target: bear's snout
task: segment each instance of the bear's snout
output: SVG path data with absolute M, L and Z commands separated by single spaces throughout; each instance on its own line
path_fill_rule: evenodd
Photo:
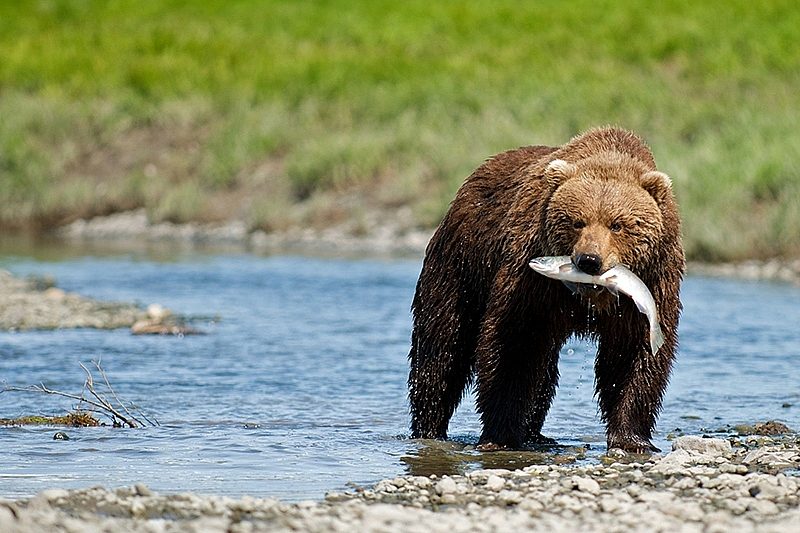
M 578 269 L 587 274 L 592 275 L 597 275 L 600 273 L 602 266 L 602 260 L 598 255 L 581 253 L 573 258 L 573 262 Z

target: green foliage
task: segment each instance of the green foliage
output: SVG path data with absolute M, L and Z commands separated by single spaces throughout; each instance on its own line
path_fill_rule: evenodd
M 559 144 L 587 127 L 612 123 L 638 131 L 652 144 L 660 168 L 672 175 L 684 218 L 684 239 L 691 258 L 726 259 L 800 252 L 799 168 L 800 10 L 791 0 L 732 1 L 721 4 L 673 0 L 665 2 L 488 2 L 290 1 L 223 0 L 150 2 L 45 0 L 0 5 L 0 224 L 16 227 L 141 206 L 159 220 L 216 219 L 220 211 L 244 218 L 256 228 L 320 219 L 308 211 L 338 194 L 361 194 L 379 208 L 410 205 L 422 225 L 435 224 L 466 174 L 490 154 L 524 144 Z M 228 208 L 238 198 L 240 209 Z

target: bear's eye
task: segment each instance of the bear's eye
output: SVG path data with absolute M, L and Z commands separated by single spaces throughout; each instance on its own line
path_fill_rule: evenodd
M 584 221 L 580 220 L 576 220 L 574 221 L 573 222 L 573 228 L 577 229 L 581 229 L 585 227 L 586 225 Z
M 612 232 L 617 233 L 621 231 L 622 229 L 622 225 L 617 222 L 613 222 L 609 227 L 609 228 Z

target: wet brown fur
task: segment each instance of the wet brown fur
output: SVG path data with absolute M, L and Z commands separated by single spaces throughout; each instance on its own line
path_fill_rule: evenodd
M 679 215 L 667 175 L 657 172 L 651 152 L 639 137 L 618 128 L 599 128 L 580 135 L 561 147 L 529 146 L 495 155 L 478 168 L 463 184 L 429 244 L 413 302 L 414 323 L 410 360 L 409 390 L 412 437 L 446 439 L 448 423 L 466 388 L 475 382 L 477 407 L 484 427 L 479 443 L 485 447 L 517 447 L 542 440 L 541 429 L 558 384 L 558 352 L 571 334 L 591 338 L 599 342 L 595 368 L 596 393 L 607 430 L 608 446 L 639 452 L 653 449 L 650 441 L 674 359 L 680 310 L 679 291 L 684 268 Z M 656 355 L 650 354 L 647 321 L 629 298 L 611 298 L 607 293 L 574 295 L 562 283 L 537 274 L 527 266 L 533 257 L 592 253 L 602 258 L 602 272 L 622 262 L 641 278 L 654 295 L 666 341 Z M 597 306 L 590 321 L 586 297 Z

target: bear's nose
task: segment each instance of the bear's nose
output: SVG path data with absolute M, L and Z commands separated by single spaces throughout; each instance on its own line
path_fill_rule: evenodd
M 578 254 L 576 261 L 576 266 L 585 273 L 591 275 L 595 275 L 599 274 L 602 266 L 602 261 L 600 257 L 592 254 Z

